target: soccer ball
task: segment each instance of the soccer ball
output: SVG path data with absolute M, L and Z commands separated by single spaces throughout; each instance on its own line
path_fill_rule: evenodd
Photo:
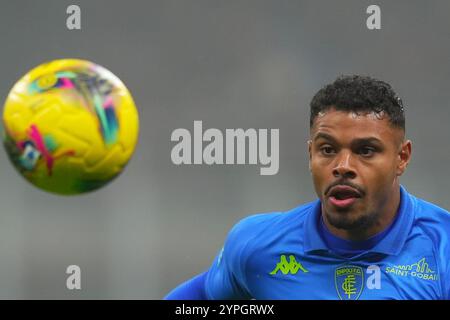
M 37 187 L 50 192 L 60 194 L 77 194 L 92 191 L 102 187 L 120 174 L 134 152 L 137 141 L 139 125 L 138 113 L 131 95 L 123 83 L 116 76 L 106 69 L 89 61 L 73 59 L 61 59 L 42 64 L 31 70 L 14 85 L 5 102 L 3 115 L 4 131 L 4 145 L 11 161 L 20 174 Z

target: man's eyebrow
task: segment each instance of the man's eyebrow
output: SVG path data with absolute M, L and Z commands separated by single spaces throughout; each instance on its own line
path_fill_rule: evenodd
M 337 140 L 334 137 L 328 134 L 321 132 L 320 132 L 314 137 L 313 141 L 315 141 L 319 139 L 323 139 L 328 140 L 335 142 Z
M 368 137 L 364 138 L 358 138 L 353 140 L 352 143 L 353 144 L 357 145 L 364 144 L 369 144 L 373 143 L 378 144 L 383 144 L 383 143 L 380 139 L 373 137 Z
M 381 140 L 375 137 L 365 137 L 361 138 L 357 138 L 353 140 L 352 139 L 352 144 L 357 145 L 374 143 L 383 144 Z M 319 139 L 323 139 L 328 140 L 333 142 L 337 142 L 337 140 L 332 136 L 326 133 L 320 132 L 312 139 L 315 141 Z

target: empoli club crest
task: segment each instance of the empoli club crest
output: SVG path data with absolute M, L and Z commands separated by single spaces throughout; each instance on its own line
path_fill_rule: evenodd
M 364 285 L 364 276 L 363 269 L 358 266 L 349 265 L 345 265 L 335 269 L 335 284 L 338 295 L 341 300 L 357 300 L 360 296 L 362 292 Z

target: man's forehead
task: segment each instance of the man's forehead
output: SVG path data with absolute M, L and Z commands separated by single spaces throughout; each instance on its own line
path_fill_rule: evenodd
M 387 115 L 383 113 L 369 112 L 350 112 L 331 109 L 319 114 L 315 119 L 311 128 L 310 134 L 312 139 L 316 137 L 334 136 L 336 138 L 342 135 L 345 135 L 354 139 L 358 139 L 375 138 L 379 140 L 389 140 L 393 135 L 401 139 L 403 139 L 398 135 L 403 135 L 398 128 L 392 126 Z
M 370 110 L 364 111 L 365 110 L 359 111 L 352 111 L 338 110 L 334 107 L 330 107 L 330 108 L 323 111 L 319 112 L 315 120 L 320 120 L 318 119 L 337 117 L 337 116 L 346 117 L 353 119 L 360 119 L 381 120 L 385 119 L 388 120 L 388 115 L 382 110 L 378 112 Z
M 350 112 L 331 109 L 323 112 L 320 112 L 314 120 L 311 130 L 312 132 L 319 129 L 332 128 L 341 129 L 359 127 L 359 130 L 365 129 L 365 131 L 378 130 L 391 129 L 393 128 L 389 121 L 388 116 L 382 112 Z

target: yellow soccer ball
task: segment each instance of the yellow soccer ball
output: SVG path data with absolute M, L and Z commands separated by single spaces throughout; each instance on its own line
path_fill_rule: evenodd
M 102 187 L 120 174 L 130 159 L 136 147 L 139 127 L 138 113 L 131 95 L 127 88 L 116 76 L 106 69 L 89 61 L 73 59 L 61 59 L 42 64 L 33 69 L 20 79 L 11 90 L 5 102 L 3 115 L 4 131 L 4 145 L 11 161 L 20 174 L 37 187 L 50 192 L 60 194 L 77 194 L 92 191 Z

